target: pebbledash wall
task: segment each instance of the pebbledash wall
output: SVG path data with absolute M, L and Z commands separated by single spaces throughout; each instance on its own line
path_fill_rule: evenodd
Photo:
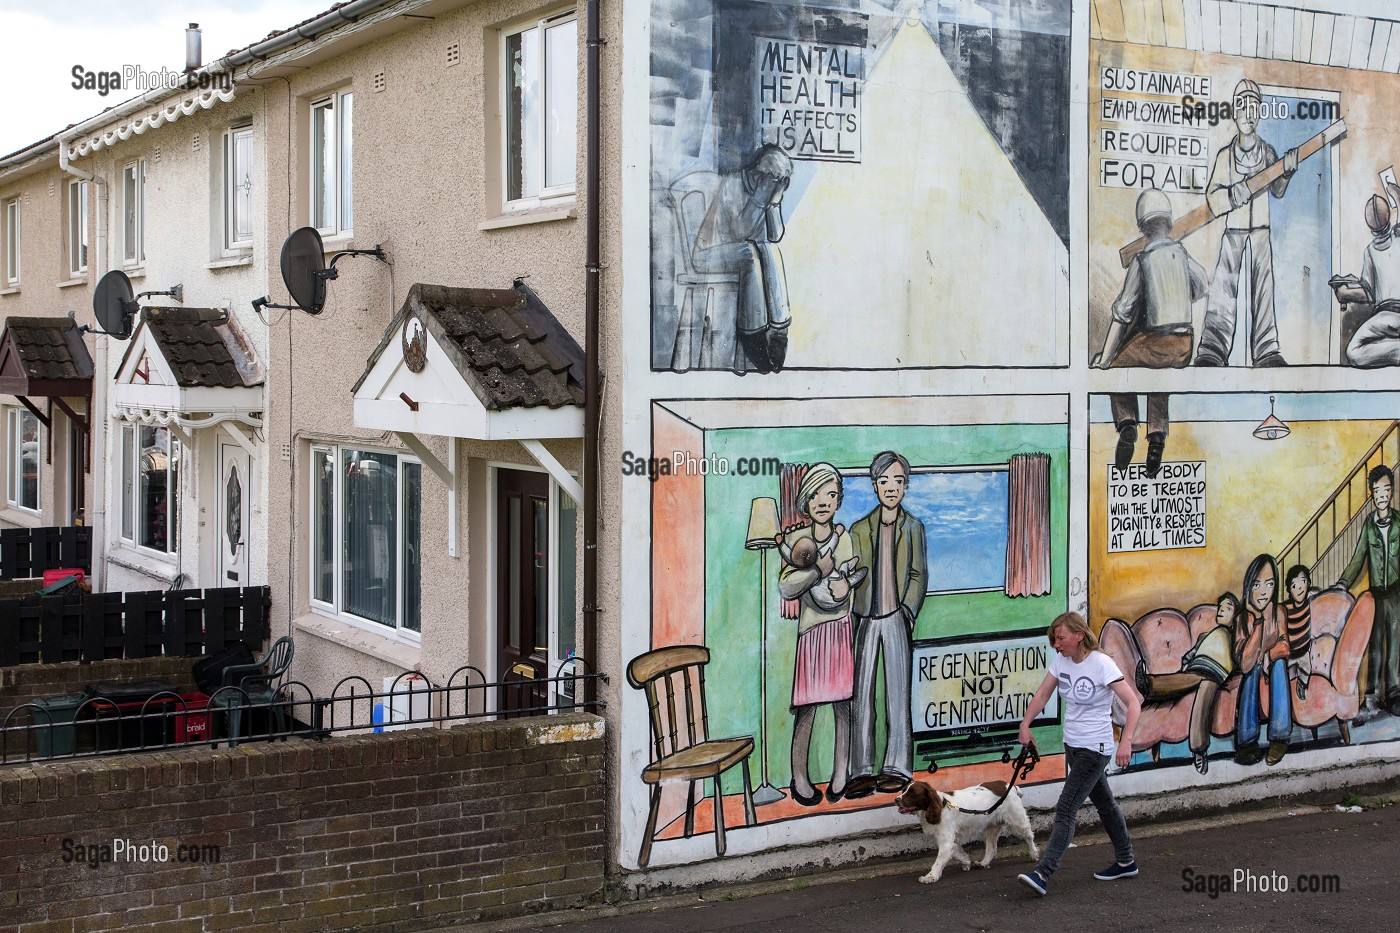
M 640 887 L 749 876 L 921 846 L 887 793 L 847 797 L 849 778 L 888 769 L 950 789 L 1006 776 L 1017 723 L 1049 660 L 1044 628 L 1062 611 L 1083 611 L 1125 674 L 1200 673 L 1214 655 L 1227 680 L 1171 697 L 1153 687 L 1128 770 L 1110 778 L 1132 815 L 1238 802 L 1400 774 L 1400 705 L 1387 712 L 1385 674 L 1363 658 L 1373 629 L 1395 625 L 1375 610 L 1397 565 L 1346 565 L 1374 524 L 1371 470 L 1400 464 L 1390 372 L 1400 349 L 1370 305 L 1342 304 L 1327 281 L 1388 261 L 1400 214 L 1387 102 L 1400 92 L 1400 25 L 1386 3 L 1050 0 L 899 2 L 628 0 L 623 49 L 623 395 L 620 433 L 605 444 L 605 468 L 619 463 L 620 526 L 609 534 L 624 567 L 651 568 L 621 579 L 617 683 L 631 661 L 670 645 L 705 645 L 711 735 L 751 737 L 756 825 L 745 825 L 740 768 L 706 783 L 695 835 L 686 838 L 683 789 L 661 794 L 648 862 L 641 864 L 652 801 L 642 773 L 653 754 L 644 693 L 620 685 L 614 846 L 626 883 Z M 874 506 L 870 465 L 886 449 L 905 455 L 911 468 L 899 540 L 906 555 L 921 523 L 928 576 L 896 580 L 909 615 L 908 690 L 889 708 L 890 652 L 866 680 L 850 670 L 864 623 L 811 643 L 775 533 L 811 524 L 795 495 L 809 470 L 835 469 L 845 494 L 833 522 L 849 536 Z M 1120 252 L 1139 235 L 1136 210 L 1145 187 L 1157 187 L 1176 220 L 1203 209 L 1203 221 L 1179 237 L 1198 289 L 1150 321 L 1129 295 L 1117 309 L 1127 347 L 1105 346 L 1115 303 L 1138 268 Z M 1260 665 L 1261 714 L 1236 716 L 1251 658 L 1235 657 L 1215 618 L 1218 597 L 1275 627 L 1292 567 L 1306 567 L 1312 624 L 1295 666 Z M 1300 151 L 1297 171 L 1253 201 L 1258 223 L 1203 207 L 1219 155 L 1227 184 L 1237 122 L 1185 119 L 1183 96 L 1269 108 L 1256 136 L 1236 147 L 1248 172 Z M 1033 731 L 1045 757 L 1025 791 L 1031 807 L 1052 808 L 1064 769 L 1055 709 Z M 873 753 L 864 763 L 839 727 L 846 705 Z M 711 815 L 713 795 L 723 794 L 728 851 L 718 856 Z M 912 732 L 910 755 L 885 757 L 890 733 Z M 1190 734 L 1194 704 L 1210 707 L 1206 734 Z
M 604 724 L 597 716 L 573 715 L 346 738 L 324 743 L 296 740 L 217 751 L 201 750 L 9 768 L 0 773 L 0 805 L 15 816 L 0 827 L 0 919 L 20 931 L 90 929 L 411 930 L 583 903 L 602 888 L 604 865 Z

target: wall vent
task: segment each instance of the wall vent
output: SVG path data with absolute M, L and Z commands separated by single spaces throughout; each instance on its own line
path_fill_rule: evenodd
M 386 78 L 384 70 L 374 73 L 373 82 L 373 91 L 377 93 L 384 91 L 386 83 Z
M 447 46 L 446 55 L 446 65 L 449 67 L 457 65 L 460 60 L 460 44 L 455 42 Z

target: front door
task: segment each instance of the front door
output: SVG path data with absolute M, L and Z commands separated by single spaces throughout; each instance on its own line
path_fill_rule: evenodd
M 497 593 L 498 679 L 502 684 L 497 708 L 505 715 L 543 709 L 547 704 L 546 674 L 549 654 L 549 627 L 548 606 L 549 482 L 547 474 L 503 469 L 497 471 L 497 531 L 496 535 Z
M 251 461 L 250 453 L 234 442 L 222 439 L 218 441 L 220 473 L 218 492 L 218 535 L 217 544 L 219 555 L 218 579 L 223 587 L 242 587 L 248 585 L 251 490 L 249 482 Z

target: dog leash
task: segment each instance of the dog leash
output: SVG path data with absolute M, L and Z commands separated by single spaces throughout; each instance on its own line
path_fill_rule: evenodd
M 1013 773 L 1006 790 L 991 807 L 983 809 L 967 809 L 956 806 L 949 800 L 945 800 L 945 805 L 955 810 L 971 815 L 983 815 L 992 813 L 998 809 L 1016 786 L 1017 782 L 1031 772 L 1040 759 L 1036 745 L 1032 742 L 1023 746 L 1022 751 L 1013 764 Z M 1009 761 L 1009 753 L 1003 751 L 1003 762 Z

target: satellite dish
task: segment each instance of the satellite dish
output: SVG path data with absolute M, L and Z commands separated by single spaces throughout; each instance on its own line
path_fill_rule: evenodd
M 379 244 L 371 249 L 357 249 L 339 251 L 332 256 L 329 266 L 324 263 L 324 244 L 318 231 L 313 227 L 307 226 L 294 231 L 283 244 L 280 257 L 280 266 L 284 284 L 295 304 L 290 306 L 271 303 L 269 296 L 254 299 L 252 304 L 256 313 L 261 314 L 263 309 L 272 308 L 289 310 L 296 309 L 314 315 L 321 313 L 324 308 L 328 281 L 337 278 L 336 261 L 345 256 L 368 255 L 388 264 L 390 259 Z
M 284 283 L 294 302 L 301 310 L 314 315 L 322 312 L 326 297 L 326 278 L 321 274 L 324 270 L 324 250 L 321 236 L 315 228 L 308 226 L 294 231 L 283 244 L 280 259 L 281 272 Z
M 102 277 L 95 289 L 93 301 L 94 313 L 102 332 L 122 340 L 129 339 L 132 333 L 132 323 L 139 306 L 134 297 L 134 292 L 129 278 L 122 270 L 111 270 Z

